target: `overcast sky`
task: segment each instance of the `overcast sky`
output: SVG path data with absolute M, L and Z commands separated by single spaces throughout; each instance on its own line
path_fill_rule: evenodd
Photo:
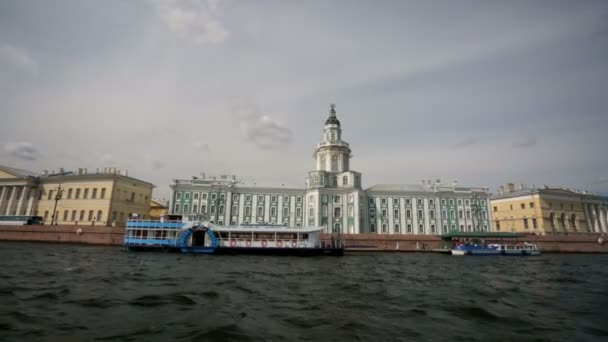
M 319 140 L 330 103 L 335 103 L 345 139 L 353 150 L 352 168 L 363 173 L 364 188 L 379 183 L 419 183 L 421 179 L 457 180 L 462 184 L 495 188 L 507 182 L 560 186 L 608 192 L 608 1 L 277 1 L 168 1 L 2 0 L 0 10 L 0 163 L 33 171 L 114 166 L 129 170 L 129 174 L 157 184 L 157 197 L 167 196 L 170 180 L 201 174 L 230 173 L 256 184 L 303 186 L 307 171 L 314 169 L 312 153 Z

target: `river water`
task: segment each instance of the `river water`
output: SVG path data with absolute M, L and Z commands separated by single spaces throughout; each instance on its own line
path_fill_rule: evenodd
M 608 255 L 546 255 L 531 258 L 503 257 L 456 257 L 434 254 L 356 254 L 343 257 L 278 257 L 189 255 L 148 252 L 129 252 L 119 247 L 112 247 L 0 242 L 0 339 L 4 341 L 73 341 L 96 340 L 137 341 L 259 341 L 301 340 L 306 341 L 387 341 L 398 340 L 461 341 L 516 340 L 591 341 L 608 339 Z

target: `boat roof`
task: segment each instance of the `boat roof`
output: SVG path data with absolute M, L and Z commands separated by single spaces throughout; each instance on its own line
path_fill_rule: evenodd
M 468 232 L 452 231 L 445 234 L 441 235 L 441 240 L 449 240 L 453 238 L 515 238 L 522 237 L 522 235 L 517 233 L 503 232 Z
M 225 232 L 256 232 L 275 233 L 273 232 L 282 233 L 308 233 L 320 231 L 324 229 L 324 227 L 317 227 L 313 226 L 309 227 L 298 227 L 294 228 L 285 226 L 217 226 L 213 225 L 211 227 L 214 231 Z

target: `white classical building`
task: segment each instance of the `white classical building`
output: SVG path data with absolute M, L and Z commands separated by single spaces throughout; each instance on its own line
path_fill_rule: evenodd
M 362 233 L 395 234 L 441 234 L 451 230 L 470 231 L 487 231 L 491 229 L 489 213 L 489 192 L 487 188 L 462 187 L 457 184 L 444 185 L 439 181 L 423 181 L 421 185 L 374 185 L 366 190 L 362 190 L 362 175 L 350 169 L 351 148 L 342 138 L 342 129 L 333 104 L 324 125 L 323 139 L 314 150 L 315 170 L 308 173 L 305 188 L 255 187 L 239 185 L 235 176 L 205 177 L 188 180 L 174 180 L 170 186 L 172 193 L 170 204 L 171 213 L 201 218 L 220 225 L 253 224 L 257 223 L 272 224 L 284 224 L 290 226 L 326 226 L 326 232 L 337 231 L 353 234 Z
M 32 216 L 36 211 L 36 207 L 39 194 L 37 174 L 23 170 L 0 165 L 0 216 L 19 216 L 23 215 L 28 216 Z

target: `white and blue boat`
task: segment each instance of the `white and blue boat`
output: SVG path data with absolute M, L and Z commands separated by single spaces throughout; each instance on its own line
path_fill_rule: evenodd
M 454 246 L 451 251 L 452 255 L 462 256 L 467 255 L 481 256 L 496 255 L 500 255 L 501 253 L 499 245 L 493 245 L 495 244 L 488 245 L 468 243 L 469 244 L 462 244 Z
M 513 245 L 505 244 L 492 244 L 486 245 L 480 244 L 468 243 L 466 244 L 460 244 L 453 247 L 451 251 L 452 255 L 461 256 L 469 255 L 470 256 L 490 256 L 495 255 L 518 256 L 536 256 L 541 255 L 541 252 L 535 244 L 526 243 Z
M 322 241 L 320 237 L 323 227 L 306 227 L 292 228 L 284 226 L 264 225 L 222 226 L 215 226 L 194 221 L 186 222 L 179 220 L 129 220 L 126 226 L 124 240 L 124 245 L 131 250 L 162 250 L 187 253 L 220 254 L 254 254 L 277 255 L 330 255 L 341 256 L 344 252 L 344 248 L 339 238 L 333 237 L 328 241 Z

